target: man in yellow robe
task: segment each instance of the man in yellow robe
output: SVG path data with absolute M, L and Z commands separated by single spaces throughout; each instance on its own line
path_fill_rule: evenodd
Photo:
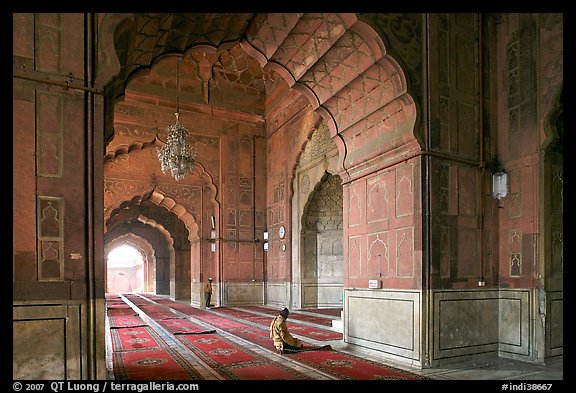
M 282 354 L 288 352 L 296 352 L 304 347 L 299 339 L 292 336 L 287 329 L 286 321 L 290 312 L 287 308 L 283 308 L 279 313 L 279 315 L 274 318 L 270 325 L 270 337 L 273 339 L 274 345 L 277 351 Z

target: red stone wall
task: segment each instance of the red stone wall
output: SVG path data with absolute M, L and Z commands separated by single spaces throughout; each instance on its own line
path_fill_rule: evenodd
M 93 38 L 90 18 L 83 14 L 71 13 L 13 14 L 13 143 L 13 194 L 14 208 L 12 221 L 14 230 L 13 269 L 14 333 L 13 346 L 17 355 L 14 378 L 99 379 L 106 379 L 104 333 L 104 268 L 103 253 L 102 184 L 103 98 L 91 81 L 96 69 L 87 57 Z M 52 346 L 33 345 L 28 338 L 42 336 L 50 328 Z
M 266 272 L 267 280 L 274 282 L 286 282 L 291 280 L 291 251 L 292 232 L 291 217 L 292 183 L 298 158 L 303 150 L 307 140 L 321 119 L 319 115 L 310 108 L 308 100 L 298 92 L 292 90 L 277 98 L 274 106 L 267 115 L 266 125 L 268 158 L 266 167 L 267 173 L 266 182 L 267 208 L 267 229 L 269 233 L 269 250 L 266 254 Z M 285 226 L 285 237 L 281 239 L 278 233 L 280 226 Z M 282 252 L 282 244 L 287 248 Z
M 483 78 L 490 75 L 489 68 L 482 58 L 488 58 L 481 48 L 480 32 L 483 23 L 477 14 L 431 14 L 429 18 L 430 28 L 430 50 L 429 73 L 430 93 L 429 129 L 425 144 L 428 155 L 423 176 L 430 178 L 427 202 L 430 211 L 429 232 L 430 239 L 429 266 L 430 285 L 433 289 L 448 288 L 478 288 L 478 282 L 486 282 L 488 287 L 497 285 L 497 262 L 493 257 L 495 244 L 493 234 L 497 232 L 495 219 L 496 209 L 494 200 L 491 196 L 491 169 L 485 168 L 493 153 L 489 145 L 488 126 L 482 121 L 490 111 L 481 101 Z
M 231 282 L 245 282 L 253 280 L 261 281 L 263 277 L 263 254 L 261 242 L 263 231 L 265 227 L 265 206 L 266 200 L 263 192 L 266 154 L 262 137 L 262 127 L 258 124 L 244 124 L 231 121 L 225 125 L 225 134 L 223 138 L 221 155 L 223 170 L 222 183 L 219 187 L 219 194 L 222 202 L 220 223 L 221 223 L 220 235 L 222 238 L 220 248 L 222 255 L 220 266 L 214 265 L 213 278 L 220 272 L 224 281 Z
M 174 78 L 174 74 L 163 75 L 165 82 L 157 81 L 167 69 L 160 68 L 143 77 L 138 77 L 132 81 L 125 100 L 117 105 L 115 119 L 116 136 L 107 147 L 107 159 L 105 165 L 105 213 L 112 216 L 121 205 L 147 194 L 153 189 L 166 199 L 159 204 L 173 211 L 179 216 L 187 215 L 185 234 L 174 233 L 170 236 L 184 236 L 201 245 L 177 258 L 177 271 L 188 265 L 188 274 L 196 282 L 212 276 L 215 280 L 245 282 L 254 279 L 262 280 L 263 271 L 261 238 L 264 226 L 266 195 L 262 192 L 266 170 L 266 156 L 262 120 L 259 116 L 221 109 L 215 103 L 215 108 L 197 106 L 197 100 L 182 99 L 180 121 L 190 131 L 190 138 L 198 152 L 196 170 L 180 182 L 161 172 L 153 139 L 158 130 L 165 140 L 164 129 L 175 120 L 169 103 L 157 104 L 153 98 L 159 86 L 167 84 L 166 78 Z M 210 236 L 212 216 L 214 218 L 217 240 L 215 253 L 211 251 Z M 233 100 L 234 93 L 227 98 Z M 191 76 L 183 76 L 185 81 Z
M 14 285 L 13 292 L 15 299 L 43 299 L 85 298 L 86 288 L 88 246 L 85 242 L 87 230 L 85 152 L 85 96 L 81 90 L 65 88 L 64 81 L 76 82 L 84 77 L 83 42 L 62 38 L 83 30 L 83 14 L 18 14 L 15 20 L 15 36 L 14 49 L 15 73 L 22 77 L 14 79 L 14 163 L 13 167 L 14 197 Z M 53 79 L 54 84 L 40 82 Z
M 368 280 L 378 280 L 382 288 L 415 289 L 420 288 L 422 283 L 422 254 L 420 168 L 418 157 L 406 162 L 359 179 L 344 185 L 344 227 L 345 237 L 344 252 L 344 287 L 368 288 Z
M 556 231 L 556 237 L 562 243 L 562 222 L 554 218 L 559 216 L 549 206 L 562 206 L 562 197 L 554 188 L 554 183 L 562 184 L 563 173 L 561 166 L 549 167 L 543 148 L 556 147 L 555 127 L 548 124 L 547 120 L 555 109 L 562 86 L 562 14 L 537 15 L 533 14 L 503 14 L 505 24 L 496 30 L 499 37 L 496 48 L 500 60 L 498 74 L 502 76 L 503 93 L 497 110 L 501 119 L 497 141 L 500 161 L 508 175 L 509 183 L 508 195 L 499 202 L 498 217 L 500 224 L 499 240 L 499 252 L 501 285 L 505 287 L 534 287 L 545 282 L 539 280 L 545 275 L 544 263 L 548 265 L 550 277 L 561 275 L 561 267 L 557 263 L 555 269 L 550 269 L 554 255 L 552 243 L 542 243 L 544 235 L 550 239 Z M 537 51 L 539 69 L 535 68 L 531 55 Z M 553 178 L 561 181 L 545 181 Z M 540 88 L 534 88 L 535 81 Z

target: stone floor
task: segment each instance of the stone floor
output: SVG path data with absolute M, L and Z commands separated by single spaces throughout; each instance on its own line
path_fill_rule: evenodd
M 471 360 L 461 360 L 450 364 L 432 368 L 422 369 L 413 368 L 409 366 L 395 363 L 382 359 L 378 352 L 349 345 L 340 340 L 317 343 L 321 345 L 329 343 L 333 348 L 405 370 L 439 381 L 508 381 L 502 384 L 498 384 L 499 390 L 537 390 L 524 385 L 521 382 L 532 381 L 529 383 L 552 383 L 553 389 L 555 380 L 561 390 L 563 384 L 563 356 L 552 358 L 544 364 L 535 364 L 498 357 L 494 355 L 489 355 Z M 144 314 L 140 314 L 142 318 L 175 349 L 181 351 L 183 356 L 189 357 L 189 351 L 176 341 L 173 336 Z M 309 374 L 310 378 L 314 380 L 327 380 L 334 379 L 317 370 L 308 367 L 284 356 L 284 361 L 298 371 Z M 259 352 L 263 356 L 276 360 L 281 355 L 253 345 L 236 336 L 223 332 L 219 332 L 238 344 L 249 346 L 251 350 Z M 201 362 L 197 362 L 197 371 L 208 380 L 224 379 L 215 372 Z M 111 370 L 111 360 L 108 356 L 109 364 L 109 379 L 114 379 Z M 112 352 L 108 341 L 108 355 Z M 551 390 L 539 386 L 538 390 Z M 209 310 L 218 314 L 217 308 Z M 195 322 L 203 325 L 200 321 Z
M 552 381 L 564 379 L 563 370 L 563 356 L 554 357 L 547 360 L 546 364 L 535 364 L 514 360 L 502 358 L 495 355 L 488 355 L 471 360 L 461 360 L 450 364 L 437 367 L 419 370 L 399 364 L 395 364 L 388 361 L 390 365 L 438 380 L 494 380 L 521 381 Z M 368 351 L 361 351 L 356 349 L 350 353 L 358 354 L 359 352 L 363 353 L 364 357 L 372 359 L 378 359 L 378 354 L 372 354 Z

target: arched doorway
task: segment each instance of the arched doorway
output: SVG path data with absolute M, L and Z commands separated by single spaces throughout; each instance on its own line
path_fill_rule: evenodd
M 330 135 L 326 122 L 322 122 L 312 132 L 299 157 L 295 172 L 292 201 L 293 215 L 292 230 L 293 246 L 293 288 L 292 299 L 293 307 L 304 308 L 331 307 L 342 307 L 343 269 L 342 241 L 343 237 L 342 219 L 343 209 L 343 195 L 340 176 L 336 174 L 338 150 Z
M 108 253 L 107 260 L 107 269 L 106 292 L 114 293 L 135 292 L 141 292 L 145 290 L 145 267 L 142 255 L 133 247 L 127 244 L 123 244 L 113 249 Z
M 302 307 L 342 307 L 343 275 L 343 197 L 341 181 L 340 177 L 326 172 L 312 194 L 303 213 L 301 238 L 302 250 L 301 268 L 303 293 L 302 300 Z

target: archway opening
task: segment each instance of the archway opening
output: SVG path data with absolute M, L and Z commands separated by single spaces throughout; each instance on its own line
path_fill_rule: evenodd
M 343 195 L 340 177 L 326 172 L 311 195 L 303 215 L 303 228 L 301 238 L 303 246 L 302 273 L 302 281 L 305 288 L 303 295 L 303 307 L 342 307 L 343 277 L 343 248 L 342 244 L 343 234 Z
M 106 292 L 111 293 L 140 292 L 144 291 L 144 264 L 142 256 L 134 247 L 125 244 L 115 248 L 108 253 L 107 266 L 107 279 Z

